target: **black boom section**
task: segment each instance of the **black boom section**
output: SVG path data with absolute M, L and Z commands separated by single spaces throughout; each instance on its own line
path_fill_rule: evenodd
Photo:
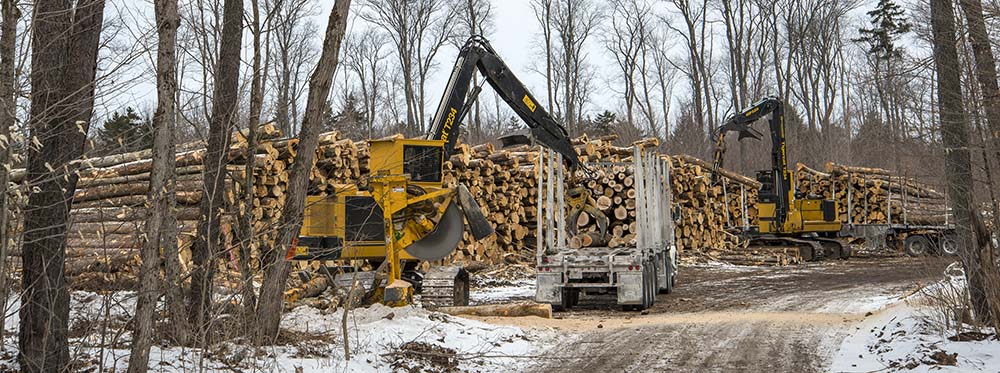
M 540 104 L 496 53 L 485 39 L 479 36 L 473 36 L 462 48 L 434 118 L 431 123 L 429 138 L 446 140 L 445 151 L 445 159 L 453 152 L 462 121 L 471 103 L 479 93 L 479 87 L 475 87 L 469 94 L 473 75 L 477 69 L 496 92 L 517 114 L 528 126 L 535 141 L 562 154 L 567 166 L 576 167 L 581 164 L 571 143 L 567 132 Z
M 786 219 L 790 202 L 788 193 L 792 188 L 791 174 L 788 170 L 783 108 L 783 103 L 781 99 L 776 97 L 766 97 L 754 103 L 743 111 L 728 118 L 724 124 L 717 129 L 717 136 L 723 136 L 730 131 L 738 133 L 740 141 L 748 137 L 760 140 L 760 132 L 751 127 L 754 122 L 770 115 L 768 126 L 772 145 L 771 154 L 772 166 L 768 174 L 758 173 L 758 180 L 765 184 L 771 185 L 769 189 L 762 188 L 760 195 L 761 201 L 770 202 L 764 199 L 772 199 L 775 204 L 775 227 L 782 227 Z M 717 151 L 715 155 L 715 168 L 719 168 L 723 156 L 722 152 Z

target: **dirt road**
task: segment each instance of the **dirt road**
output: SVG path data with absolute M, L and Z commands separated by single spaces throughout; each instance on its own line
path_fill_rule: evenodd
M 604 372 L 676 369 L 687 371 L 824 371 L 844 336 L 866 317 L 926 284 L 940 280 L 943 269 L 950 261 L 939 259 L 881 258 L 818 263 L 782 268 L 734 267 L 683 267 L 675 294 L 661 296 L 648 314 L 628 313 L 590 303 L 558 315 L 560 319 L 490 320 L 528 327 L 550 328 L 564 331 L 571 336 L 548 351 L 535 368 L 540 371 L 585 372 Z

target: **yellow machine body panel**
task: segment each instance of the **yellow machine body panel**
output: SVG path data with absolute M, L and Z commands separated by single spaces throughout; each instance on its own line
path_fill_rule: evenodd
M 386 257 L 386 244 L 384 233 L 380 234 L 374 230 L 381 227 L 383 218 L 381 209 L 364 209 L 363 201 L 373 201 L 371 194 L 366 191 L 357 191 L 356 187 L 344 185 L 345 189 L 353 188 L 352 192 L 341 190 L 336 196 L 307 196 L 303 224 L 292 260 L 340 260 L 363 259 L 380 259 Z M 349 202 L 354 213 L 368 211 L 368 213 L 348 218 L 347 213 Z M 401 260 L 417 260 L 403 250 L 399 255 Z
M 785 221 L 782 227 L 774 226 L 776 207 L 775 203 L 758 203 L 759 223 L 758 229 L 761 233 L 772 234 L 796 234 L 816 232 L 840 232 L 842 223 L 837 219 L 837 205 L 835 201 L 816 199 L 803 198 L 801 199 L 793 199 Z
M 369 166 L 372 178 L 393 179 L 395 187 L 375 196 L 376 188 L 361 190 L 357 185 L 347 184 L 336 186 L 334 194 L 327 196 L 307 196 L 303 223 L 297 243 L 288 256 L 291 260 L 325 260 L 380 259 L 387 257 L 383 206 L 406 207 L 408 203 L 408 194 L 412 189 L 424 194 L 433 194 L 444 189 L 442 175 L 444 156 L 443 148 L 445 140 L 408 139 L 396 137 L 386 139 L 369 141 L 370 151 Z M 404 246 L 420 237 L 414 237 L 414 232 L 422 233 L 434 228 L 428 220 L 405 223 L 406 229 L 397 230 L 393 242 Z M 403 250 L 399 250 L 399 260 L 418 260 Z
M 408 184 L 419 186 L 429 191 L 443 187 L 442 180 L 442 174 L 444 158 L 444 140 L 389 138 L 391 139 L 369 140 L 370 153 L 369 166 L 372 175 L 384 174 L 389 175 L 410 175 Z

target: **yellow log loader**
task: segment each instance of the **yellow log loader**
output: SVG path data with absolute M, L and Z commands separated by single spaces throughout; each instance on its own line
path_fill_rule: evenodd
M 332 196 L 312 196 L 307 199 L 304 221 L 299 237 L 286 256 L 293 260 L 368 260 L 377 267 L 377 271 L 339 275 L 336 283 L 342 283 L 341 278 L 360 278 L 371 296 L 388 305 L 402 305 L 411 302 L 414 291 L 422 290 L 422 303 L 433 306 L 467 305 L 469 300 L 468 273 L 459 266 L 434 267 L 423 275 L 416 270 L 418 261 L 435 261 L 446 257 L 458 246 L 464 231 L 463 217 L 477 241 L 494 231 L 465 185 L 450 187 L 443 182 L 443 165 L 453 152 L 465 116 L 481 89 L 481 85 L 472 87 L 472 79 L 477 70 L 492 87 L 527 125 L 527 133 L 503 138 L 506 145 L 534 142 L 561 153 L 570 170 L 583 167 L 565 129 L 548 113 L 515 76 L 484 38 L 474 35 L 461 49 L 426 138 L 412 139 L 396 137 L 370 141 L 370 174 L 362 185 L 344 185 Z M 568 217 L 574 222 L 580 213 L 590 213 L 604 229 L 608 219 L 589 203 L 590 197 L 584 188 L 576 187 L 567 192 L 572 210 Z
M 847 258 L 850 254 L 850 250 L 834 238 L 841 232 L 842 225 L 837 216 L 836 201 L 797 194 L 792 173 L 788 168 L 785 131 L 783 101 L 776 97 L 765 97 L 729 118 L 715 131 L 715 149 L 713 169 L 713 185 L 717 180 L 718 170 L 722 168 L 725 149 L 725 135 L 730 132 L 736 132 L 740 141 L 746 138 L 762 139 L 763 134 L 751 125 L 765 117 L 769 117 L 768 124 L 771 143 L 771 169 L 756 172 L 756 178 L 761 185 L 758 195 L 758 225 L 740 233 L 749 240 L 748 244 L 755 246 L 779 246 L 799 248 L 801 257 L 807 261 L 825 258 Z

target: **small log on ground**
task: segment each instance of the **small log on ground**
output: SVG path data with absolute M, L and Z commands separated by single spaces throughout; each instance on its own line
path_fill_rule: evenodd
M 329 287 L 329 280 L 327 276 L 317 275 L 301 285 L 285 291 L 284 294 L 284 301 L 288 304 L 292 304 L 301 299 L 319 295 Z
M 451 315 L 466 315 L 486 317 L 516 317 L 535 316 L 545 318 L 552 318 L 552 310 L 551 305 L 547 304 L 527 303 L 516 303 L 514 304 L 484 305 L 474 306 L 463 306 L 441 307 L 436 310 L 440 312 Z

